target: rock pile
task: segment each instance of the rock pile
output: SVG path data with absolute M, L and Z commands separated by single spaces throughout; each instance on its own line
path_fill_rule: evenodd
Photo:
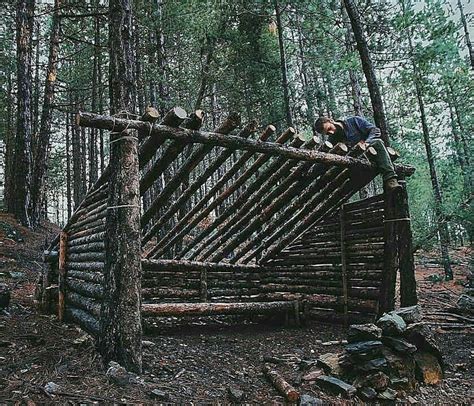
M 349 397 L 357 393 L 363 400 L 395 400 L 401 392 L 414 390 L 420 381 L 426 384 L 436 384 L 440 382 L 443 375 L 441 354 L 428 327 L 420 323 L 421 315 L 419 306 L 413 306 L 393 311 L 384 315 L 374 324 L 351 325 L 348 332 L 348 343 L 343 354 L 325 354 L 319 358 L 318 364 L 327 374 L 316 377 L 316 382 L 322 389 Z

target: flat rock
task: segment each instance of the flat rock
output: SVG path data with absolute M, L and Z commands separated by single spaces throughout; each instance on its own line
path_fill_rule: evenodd
M 403 334 L 407 327 L 405 321 L 399 316 L 395 314 L 384 314 L 375 324 L 382 329 L 383 335 L 395 335 L 395 336 Z
M 364 341 L 379 340 L 382 336 L 382 330 L 373 323 L 367 323 L 369 324 L 350 325 L 348 332 L 348 342 L 351 343 L 359 341 Z
M 395 378 L 400 379 L 407 378 L 407 385 L 405 389 L 411 390 L 415 388 L 416 384 L 415 371 L 415 363 L 414 359 L 412 355 L 408 354 L 406 356 L 396 352 L 384 346 L 383 350 L 383 354 L 388 364 L 387 373 L 390 378 Z
M 319 369 L 316 369 L 309 372 L 305 375 L 302 378 L 303 381 L 312 381 L 316 380 L 316 378 L 324 374 L 323 370 Z
M 375 389 L 370 387 L 362 387 L 364 388 L 360 388 L 358 392 L 362 398 L 362 399 L 367 400 L 372 400 L 376 398 L 377 397 L 377 393 Z
M 394 390 L 390 388 L 387 388 L 386 390 L 378 394 L 377 398 L 381 400 L 388 400 L 392 401 L 396 400 L 397 395 L 397 391 Z
M 332 353 L 327 353 L 320 356 L 317 361 L 319 366 L 321 366 L 327 374 L 335 375 L 339 376 L 342 373 L 341 368 L 339 364 L 339 358 L 338 354 Z
M 337 394 L 341 394 L 347 397 L 353 396 L 357 391 L 355 387 L 337 378 L 323 375 L 323 376 L 318 377 L 316 381 L 317 385 L 323 389 L 327 390 L 332 393 Z
M 443 377 L 443 373 L 440 365 L 436 357 L 432 354 L 425 352 L 418 352 L 414 355 L 416 367 L 416 376 L 418 380 L 427 384 L 435 385 L 441 382 Z
M 416 323 L 409 326 L 404 334 L 404 338 L 405 338 L 411 343 L 415 345 L 419 351 L 427 352 L 432 354 L 436 357 L 442 368 L 444 367 L 444 363 L 442 354 L 439 348 L 438 344 L 432 331 L 429 326 L 420 323 Z
M 61 389 L 60 385 L 56 384 L 57 383 L 50 381 L 52 382 L 48 382 L 44 387 L 45 392 L 52 394 L 58 393 L 62 390 Z
M 354 386 L 359 389 L 359 388 L 368 387 L 373 388 L 379 391 L 385 389 L 389 386 L 390 382 L 390 378 L 384 373 L 380 371 L 368 375 L 362 375 L 362 374 L 357 377 L 353 383 L 353 387 Z
M 160 389 L 154 389 L 150 392 L 150 396 L 154 398 L 155 399 L 165 401 L 169 400 L 170 398 L 169 394 Z
M 469 312 L 472 313 L 474 312 L 474 297 L 469 295 L 463 294 L 458 298 L 458 299 L 456 303 L 457 307 L 461 309 Z
M 108 365 L 108 369 L 106 372 L 107 377 L 111 382 L 120 386 L 126 386 L 132 384 L 143 385 L 144 381 L 136 375 L 127 371 L 126 369 L 116 362 L 110 361 Z
M 387 370 L 389 366 L 388 362 L 387 362 L 386 358 L 382 357 L 374 359 L 373 359 L 366 362 L 365 363 L 357 364 L 356 368 L 359 370 L 366 372 L 383 371 Z
M 399 316 L 408 324 L 419 322 L 422 320 L 421 307 L 418 305 L 413 305 L 415 306 L 403 307 L 389 312 L 390 315 L 397 315 Z
M 400 338 L 389 337 L 387 336 L 388 337 L 383 337 L 382 340 L 383 344 L 398 352 L 406 354 L 409 353 L 411 354 L 417 351 L 417 347 L 413 344 L 412 344 L 405 340 Z
M 383 346 L 382 342 L 373 340 L 374 341 L 363 341 L 359 342 L 351 343 L 345 346 L 346 353 L 350 355 L 350 357 L 359 361 L 364 361 L 376 358 L 381 354 L 381 350 Z
M 300 398 L 299 406 L 322 406 L 325 404 L 321 399 L 305 394 L 302 394 Z
M 244 396 L 244 392 L 241 390 L 237 388 L 233 387 L 229 387 L 228 389 L 228 393 L 231 400 L 235 402 L 240 402 L 243 400 Z

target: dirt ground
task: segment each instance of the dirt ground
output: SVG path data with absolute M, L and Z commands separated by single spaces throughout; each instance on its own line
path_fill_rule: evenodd
M 284 400 L 260 372 L 265 359 L 271 357 L 282 360 L 274 367 L 301 392 L 322 400 L 324 404 L 344 404 L 361 403 L 358 399 L 348 400 L 328 395 L 314 385 L 302 380 L 306 366 L 326 352 L 342 352 L 344 346 L 337 341 L 345 339 L 346 330 L 342 326 L 312 322 L 301 328 L 286 328 L 278 323 L 262 322 L 258 323 L 236 318 L 230 324 L 229 319 L 198 320 L 176 327 L 162 328 L 158 335 L 147 335 L 144 339 L 144 372 L 141 376 L 143 383 L 121 387 L 108 381 L 99 356 L 95 351 L 92 340 L 77 327 L 58 323 L 55 316 L 37 314 L 33 301 L 35 280 L 41 267 L 41 253 L 45 238 L 56 230 L 52 225 L 36 233 L 32 233 L 16 225 L 10 217 L 0 213 L 0 283 L 7 283 L 12 289 L 11 307 L 0 315 L 0 404 L 49 404 L 120 403 L 147 404 L 151 403 L 208 404 L 231 403 L 229 388 L 243 391 L 243 403 L 264 404 L 283 404 Z M 453 268 L 455 279 L 449 282 L 438 282 L 436 275 L 443 274 L 434 253 L 424 253 L 417 257 L 417 270 L 418 290 L 425 322 L 432 324 L 446 361 L 447 368 L 443 383 L 437 386 L 421 386 L 413 393 L 401 395 L 404 404 L 473 404 L 474 351 L 471 316 L 467 321 L 446 312 L 446 308 L 454 306 L 466 283 L 472 251 L 466 248 L 451 251 L 455 264 Z M 53 396 L 44 388 L 50 381 L 58 385 Z

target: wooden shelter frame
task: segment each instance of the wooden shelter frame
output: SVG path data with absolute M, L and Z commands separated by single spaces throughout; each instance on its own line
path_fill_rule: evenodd
M 141 174 L 138 194 L 142 197 L 141 236 L 142 248 L 142 315 L 145 321 L 150 317 L 165 316 L 294 312 L 298 322 L 302 310 L 307 317 L 316 309 L 330 309 L 331 318 L 337 312 L 346 320 L 352 315 L 377 315 L 394 308 L 396 273 L 400 273 L 401 305 L 411 305 L 417 302 L 406 187 L 394 195 L 380 195 L 351 204 L 348 200 L 377 175 L 373 161 L 376 151 L 360 143 L 350 150 L 343 144 L 318 143 L 316 139 L 304 140 L 291 127 L 270 142 L 277 129 L 270 124 L 254 140 L 250 138 L 257 130 L 256 122 L 251 122 L 241 129 L 239 116 L 233 113 L 211 132 L 201 131 L 203 112 L 197 111 L 188 116 L 182 108 L 174 108 L 159 121 L 153 108 L 140 117 L 116 117 L 80 112 L 77 116 L 77 125 L 121 133 L 127 137 L 138 137 L 140 144 L 138 156 Z M 108 247 L 105 229 L 108 210 L 110 167 L 95 182 L 60 234 L 51 244 L 44 256 L 52 271 L 45 279 L 46 288 L 53 285 L 57 276 L 60 319 L 64 317 L 96 336 L 100 333 L 101 302 L 103 295 L 104 266 Z M 401 181 L 415 171 L 411 166 L 395 164 L 395 168 Z M 180 156 L 181 164 L 159 189 L 157 183 Z M 225 173 L 218 172 L 236 151 L 239 156 Z M 212 181 L 212 185 L 189 207 L 190 198 Z M 225 207 L 206 228 L 201 226 L 224 203 Z M 168 229 L 169 221 L 179 213 L 181 217 Z M 354 277 L 362 284 L 355 289 L 350 283 Z M 351 263 L 351 254 L 358 253 L 358 264 Z M 393 161 L 398 158 L 397 152 L 388 148 Z

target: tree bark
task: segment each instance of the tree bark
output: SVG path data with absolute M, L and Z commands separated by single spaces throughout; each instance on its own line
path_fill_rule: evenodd
M 274 0 L 273 4 L 275 9 L 277 29 L 278 31 L 278 38 L 280 57 L 280 66 L 282 78 L 282 84 L 284 95 L 284 102 L 286 117 L 286 124 L 289 128 L 293 126 L 293 122 L 291 113 L 290 100 L 289 87 L 287 66 L 284 43 L 283 38 L 283 29 L 281 21 L 281 12 L 278 0 Z
M 388 132 L 388 128 L 384 110 L 383 101 L 380 92 L 373 64 L 370 55 L 366 39 L 365 38 L 359 14 L 354 0 L 344 0 L 344 4 L 351 23 L 352 28 L 361 60 L 364 73 L 366 78 L 371 100 L 374 116 L 375 125 L 381 130 L 381 136 L 387 146 L 389 145 Z
M 73 120 L 71 120 L 71 115 L 68 113 L 66 113 L 66 128 L 65 141 L 66 163 L 66 192 L 67 208 L 67 212 L 68 220 L 72 215 L 72 207 L 71 174 L 71 157 L 70 152 L 71 136 L 70 138 L 71 121 L 73 124 Z
M 448 249 L 449 237 L 448 228 L 442 210 L 443 202 L 435 164 L 431 143 L 428 125 L 425 110 L 422 89 L 422 79 L 415 59 L 413 46 L 410 34 L 408 34 L 408 40 L 411 56 L 411 60 L 414 78 L 414 83 L 420 116 L 422 127 L 423 139 L 430 171 L 430 175 L 434 197 L 434 208 L 436 220 L 440 225 L 439 230 L 439 234 L 440 248 L 446 280 L 451 280 L 453 277 Z
M 14 202 L 13 213 L 23 226 L 31 227 L 31 221 L 28 210 L 30 201 L 31 165 L 32 165 L 31 150 L 32 131 L 31 112 L 31 98 L 32 94 L 31 71 L 31 57 L 32 35 L 34 19 L 35 0 L 18 0 L 16 17 L 17 27 L 16 39 L 17 43 L 17 122 L 14 157 L 15 167 L 13 180 L 14 188 Z
M 62 0 L 55 0 L 50 38 L 48 64 L 44 92 L 43 104 L 40 123 L 40 127 L 35 152 L 31 190 L 30 214 L 33 227 L 38 226 L 43 213 L 42 203 L 45 192 L 45 178 L 48 166 L 52 117 L 52 107 L 55 95 L 55 87 L 57 75 L 57 66 L 59 49 L 60 21 L 60 16 L 59 16 Z
M 471 67 L 473 70 L 474 68 L 474 53 L 470 37 L 468 28 L 461 1 L 462 0 L 458 0 L 457 3 L 460 13 L 461 18 L 461 22 L 462 22 L 465 34 L 465 39 L 466 45 L 468 49 Z
M 12 95 L 13 89 L 11 67 L 9 65 L 7 73 L 7 123 L 5 141 L 5 185 L 4 194 L 5 206 L 8 212 L 13 213 L 15 201 L 13 180 L 14 176 L 13 170 L 15 143 L 15 131 L 13 122 L 14 114 L 13 115 L 15 101 Z
M 100 334 L 98 346 L 106 364 L 111 360 L 117 361 L 128 370 L 142 373 L 141 277 L 141 246 L 138 142 L 136 134 L 125 132 L 111 134 L 110 168 L 109 192 L 107 210 L 105 247 L 106 257 L 103 287 L 103 301 L 101 309 Z M 109 51 L 110 55 L 109 76 L 111 113 L 115 114 L 124 111 L 135 113 L 135 94 L 133 68 L 132 15 L 132 0 L 109 0 Z

